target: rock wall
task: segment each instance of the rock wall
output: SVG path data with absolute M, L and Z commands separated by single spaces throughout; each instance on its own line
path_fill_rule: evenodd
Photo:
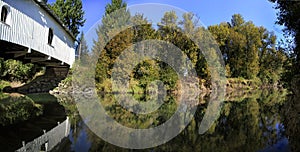
M 20 87 L 15 88 L 7 87 L 2 90 L 5 92 L 10 92 L 8 93 L 14 92 L 23 93 L 21 94 L 38 93 L 47 93 L 51 90 L 58 86 L 59 83 L 67 76 L 69 69 L 70 68 L 64 67 L 47 67 L 46 70 L 45 74 L 37 77 L 29 83 L 24 85 Z

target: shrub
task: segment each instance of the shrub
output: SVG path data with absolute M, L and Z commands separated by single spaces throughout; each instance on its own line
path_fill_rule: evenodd
M 4 80 L 13 81 L 18 81 L 25 82 L 33 78 L 36 72 L 37 72 L 41 69 L 39 67 L 35 65 L 30 63 L 26 64 L 23 64 L 22 62 L 15 60 L 10 59 L 5 61 L 2 59 L 0 59 L 0 69 L 1 73 L 0 78 Z

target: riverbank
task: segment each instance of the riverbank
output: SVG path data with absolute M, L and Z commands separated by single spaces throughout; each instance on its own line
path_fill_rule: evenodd
M 226 83 L 226 94 L 233 94 L 249 92 L 255 90 L 286 90 L 282 85 L 274 84 L 263 84 L 259 79 L 249 80 L 241 78 L 227 78 Z M 90 93 L 92 92 L 91 88 L 80 88 L 77 86 L 74 87 L 72 83 L 72 76 L 68 76 L 68 77 L 60 82 L 56 88 L 50 91 L 50 94 L 55 95 L 72 96 L 73 93 Z M 138 86 L 136 81 L 135 83 L 131 82 L 130 85 L 130 89 L 126 92 L 124 93 L 137 94 L 143 94 L 151 92 L 152 88 L 146 88 L 149 89 L 145 91 L 145 89 Z M 211 86 L 207 84 L 205 80 L 199 79 L 201 80 L 197 80 L 200 84 L 189 84 L 190 87 L 198 86 L 201 94 L 202 93 L 208 94 L 213 91 L 212 90 Z M 106 82 L 100 85 L 96 85 L 97 92 L 100 94 L 109 93 L 107 94 L 116 93 L 111 91 L 111 84 L 112 83 L 104 81 Z M 171 90 L 167 90 L 167 93 L 179 94 L 179 90 L 180 88 L 176 84 L 176 88 Z M 100 90 L 98 86 L 102 86 Z
M 36 93 L 49 93 L 49 91 L 55 89 L 53 88 L 57 87 L 60 82 L 65 79 L 67 75 L 69 70 L 68 68 L 48 67 L 43 71 L 36 73 L 32 79 L 28 80 L 19 81 L 17 80 L 12 80 L 8 79 L 0 80 L 0 91 L 11 93 L 31 94 Z
M 226 81 L 226 93 L 231 94 L 235 92 L 249 92 L 250 90 L 265 89 L 278 89 L 280 90 L 285 89 L 280 85 L 276 85 L 264 84 L 258 79 L 253 80 L 249 80 L 241 78 L 228 78 Z M 53 80 L 53 85 L 50 86 L 54 87 L 54 83 L 58 86 L 48 92 L 53 95 L 63 95 L 72 96 L 73 93 L 92 93 L 92 89 L 87 87 L 85 88 L 80 87 L 75 85 L 75 90 L 72 81 L 72 75 L 69 75 L 59 83 Z M 130 82 L 130 89 L 125 93 L 138 94 L 142 94 L 152 92 L 155 90 L 155 87 L 148 87 L 146 91 L 146 89 L 138 86 L 138 82 Z M 204 93 L 208 94 L 208 93 L 212 92 L 211 86 L 206 83 L 206 80 L 201 79 L 196 81 L 200 84 L 189 84 L 189 86 L 199 86 L 200 93 Z M 18 82 L 11 82 L 0 80 L 0 92 L 2 92 L 4 88 L 15 88 L 20 87 L 25 85 Z M 111 83 L 107 81 L 105 83 L 95 86 L 99 94 L 108 93 L 113 93 L 111 87 Z M 43 82 L 39 77 L 33 81 L 35 85 L 31 86 L 32 90 L 46 90 L 43 84 L 47 82 L 51 82 L 51 80 L 43 79 Z M 175 89 L 167 90 L 168 93 L 179 94 L 179 85 L 177 84 Z M 294 90 L 295 94 L 300 93 Z

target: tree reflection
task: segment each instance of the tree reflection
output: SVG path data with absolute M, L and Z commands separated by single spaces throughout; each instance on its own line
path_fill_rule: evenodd
M 300 95 L 295 94 L 297 95 L 290 96 L 288 100 L 284 105 L 282 109 L 283 121 L 284 127 L 285 125 L 285 130 L 286 134 L 289 139 L 289 143 L 292 151 L 300 151 L 299 140 L 300 142 L 300 119 L 299 115 L 300 109 Z
M 10 125 L 27 120 L 31 118 L 37 117 L 43 113 L 43 109 L 42 105 L 38 104 L 37 104 L 30 98 L 26 96 L 20 95 L 14 95 L 10 96 L 8 95 L 4 95 L 0 93 L 0 126 L 5 126 Z
M 179 135 L 167 143 L 157 147 L 140 151 L 196 151 L 234 151 L 238 150 L 243 151 L 258 151 L 272 146 L 285 137 L 285 129 L 290 138 L 289 141 L 292 147 L 295 142 L 300 140 L 295 131 L 299 133 L 299 125 L 286 119 L 280 115 L 283 107 L 284 108 L 289 105 L 284 104 L 286 100 L 286 92 L 278 90 L 265 90 L 249 93 L 241 93 L 240 95 L 228 96 L 224 104 L 219 117 L 210 128 L 208 131 L 201 135 L 198 133 L 199 125 L 204 115 L 207 108 L 207 103 L 199 105 L 193 120 L 189 124 Z M 166 97 L 164 101 L 164 106 L 159 109 L 157 113 L 151 113 L 151 115 L 137 115 L 129 112 L 121 107 L 112 95 L 104 95 L 102 101 L 108 114 L 120 123 L 129 127 L 138 128 L 147 128 L 159 125 L 169 119 L 177 108 L 176 99 L 177 99 L 175 95 Z M 114 150 L 123 151 L 129 151 L 105 142 L 89 130 L 87 126 L 81 125 L 81 127 L 87 134 L 87 139 L 91 144 L 89 150 L 92 151 Z M 72 138 L 77 139 L 78 134 L 74 133 Z M 207 95 L 203 98 L 207 101 Z M 284 120 L 284 127 L 281 121 Z M 292 111 L 283 111 L 288 113 Z

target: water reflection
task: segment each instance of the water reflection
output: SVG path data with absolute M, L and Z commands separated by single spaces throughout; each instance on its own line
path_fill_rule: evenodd
M 276 90 L 264 90 L 258 91 L 245 92 L 236 94 L 232 93 L 227 96 L 218 120 L 212 125 L 208 131 L 201 135 L 198 132 L 201 121 L 207 109 L 208 96 L 201 96 L 194 118 L 181 134 L 165 144 L 157 147 L 140 151 L 230 151 L 290 151 L 289 143 L 294 142 L 287 139 L 284 120 L 286 120 L 282 112 L 288 97 L 284 91 Z M 104 95 L 101 100 L 108 114 L 120 123 L 129 127 L 140 128 L 148 128 L 162 124 L 172 116 L 177 107 L 176 100 L 176 96 L 169 96 L 165 98 L 164 103 L 158 111 L 147 115 L 137 115 L 124 110 L 118 103 L 112 95 Z M 110 144 L 97 137 L 83 122 L 87 120 L 81 120 L 71 98 L 61 97 L 62 101 L 73 121 L 72 126 L 71 134 L 69 138 L 69 143 L 60 146 L 60 150 L 75 151 L 130 151 L 127 149 L 123 149 Z
M 44 131 L 48 131 L 57 126 L 57 122 L 63 122 L 66 118 L 64 107 L 57 102 L 56 98 L 48 94 L 31 94 L 26 96 L 18 94 L 4 94 L 0 93 L 0 151 L 14 151 L 22 147 L 22 142 L 27 143 L 40 136 L 44 134 Z
M 34 103 L 34 101 L 30 98 L 26 96 L 17 94 L 12 95 L 8 95 L 0 94 L 0 121 L 0 126 L 5 126 L 17 123 L 23 121 L 27 120 L 30 118 L 36 117 L 42 114 L 42 105 Z
M 300 94 L 296 94 L 298 95 L 290 96 L 289 95 L 288 102 L 284 103 L 284 105 L 281 112 L 283 116 L 284 119 L 282 121 L 285 127 L 285 133 L 286 135 L 289 139 L 289 144 L 292 150 L 293 151 L 297 152 L 300 151 L 300 147 L 299 143 L 300 139 Z

